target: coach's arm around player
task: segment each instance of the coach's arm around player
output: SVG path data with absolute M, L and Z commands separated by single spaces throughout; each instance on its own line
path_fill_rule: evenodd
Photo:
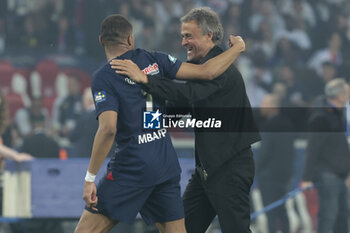
M 176 79 L 181 79 L 188 80 L 193 79 L 212 80 L 222 74 L 238 57 L 245 49 L 245 42 L 240 36 L 236 36 L 230 35 L 229 41 L 228 43 L 230 47 L 228 50 L 202 64 L 194 64 L 183 62 L 178 71 L 176 75 Z M 147 76 L 141 72 L 138 66 L 130 60 L 113 59 L 110 63 L 112 68 L 116 69 L 116 73 L 128 76 L 136 82 L 143 83 L 147 83 Z

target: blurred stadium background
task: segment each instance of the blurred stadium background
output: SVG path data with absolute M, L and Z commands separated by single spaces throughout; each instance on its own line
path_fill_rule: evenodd
M 91 99 L 84 97 L 84 90 L 90 86 L 92 76 L 94 71 L 105 62 L 104 52 L 98 42 L 100 23 L 106 15 L 118 13 L 127 17 L 133 24 L 137 47 L 165 52 L 185 61 L 187 56 L 181 45 L 180 25 L 179 18 L 191 9 L 200 6 L 209 6 L 220 15 L 225 31 L 225 38 L 221 46 L 227 48 L 226 42 L 229 34 L 241 35 L 246 42 L 246 52 L 239 57 L 236 63 L 243 75 L 252 107 L 260 107 L 262 98 L 271 92 L 280 95 L 283 99 L 281 107 L 308 107 L 322 94 L 326 82 L 337 77 L 342 77 L 348 82 L 350 78 L 350 1 L 344 0 L 135 0 L 0 0 L 0 87 L 6 98 L 9 111 L 9 121 L 5 131 L 2 135 L 2 143 L 19 151 L 29 152 L 41 158 L 47 157 L 57 159 L 38 162 L 18 164 L 8 161 L 6 166 L 9 173 L 4 173 L 3 217 L 0 224 L 0 232 L 72 232 L 76 222 L 76 217 L 70 215 L 55 217 L 34 211 L 35 206 L 22 207 L 33 204 L 38 198 L 30 184 L 38 188 L 41 192 L 56 193 L 57 186 L 64 190 L 60 195 L 70 194 L 70 186 L 65 184 L 52 185 L 56 176 L 63 176 L 67 179 L 75 174 L 72 170 L 82 167 L 87 167 L 89 152 L 78 150 L 87 145 L 89 139 L 79 139 L 85 135 L 92 135 L 91 131 L 85 131 L 92 119 L 83 119 L 91 109 Z M 317 206 L 315 202 L 315 193 L 310 193 L 306 196 L 308 212 L 307 221 L 296 210 L 290 214 L 293 232 L 311 232 L 315 225 Z M 193 135 L 189 132 L 173 133 L 174 142 L 180 158 L 191 159 L 193 151 Z M 300 133 L 294 143 L 296 154 L 294 163 L 290 165 L 294 167 L 294 188 L 298 184 L 303 167 L 305 144 L 305 134 Z M 119 226 L 112 232 L 154 232 L 154 227 L 147 227 L 140 221 L 133 226 Z M 254 232 L 264 232 L 264 218 L 253 222 Z M 50 201 L 62 197 L 52 197 L 42 209 L 50 208 Z M 216 221 L 209 232 L 219 232 Z M 50 167 L 46 173 L 38 174 L 35 169 L 43 169 Z M 71 206 L 64 202 L 59 202 L 66 210 Z M 31 181 L 23 172 L 32 174 Z M 38 138 L 39 130 L 44 136 Z M 17 217 L 26 217 L 18 222 Z M 66 161 L 61 166 L 58 161 Z M 83 175 L 79 179 L 83 182 Z

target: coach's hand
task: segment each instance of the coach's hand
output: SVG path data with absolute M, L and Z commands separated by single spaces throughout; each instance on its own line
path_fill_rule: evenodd
M 96 207 L 98 200 L 96 187 L 94 182 L 85 182 L 84 189 L 83 198 L 85 202 L 87 207 L 95 211 L 99 211 L 98 210 Z
M 146 83 L 148 82 L 146 74 L 144 74 L 134 62 L 130 60 L 125 60 L 115 59 L 110 62 L 111 66 L 111 68 L 116 70 L 115 72 L 119 74 L 128 76 L 130 78 L 134 81 L 140 83 Z
M 235 47 L 241 52 L 245 51 L 245 43 L 241 36 L 236 36 L 230 35 L 228 43 L 229 46 L 232 47 L 234 46 Z

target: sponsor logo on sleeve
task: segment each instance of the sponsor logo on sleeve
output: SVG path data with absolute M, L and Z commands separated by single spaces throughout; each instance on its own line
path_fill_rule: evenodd
M 98 103 L 102 102 L 106 100 L 106 95 L 105 91 L 98 91 L 100 92 L 96 92 L 94 95 L 94 99 L 95 103 Z
M 147 67 L 142 70 L 143 73 L 147 75 L 154 75 L 159 73 L 159 65 L 156 63 L 152 63 L 154 64 L 151 64 Z
M 173 63 L 175 63 L 177 59 L 174 57 L 170 55 L 168 55 L 169 60 Z

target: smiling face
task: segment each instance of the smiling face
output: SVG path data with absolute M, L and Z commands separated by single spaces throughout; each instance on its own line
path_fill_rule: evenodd
M 182 46 L 186 48 L 187 52 L 187 60 L 190 61 L 196 62 L 200 62 L 215 45 L 215 44 L 212 40 L 213 35 L 212 33 L 204 34 L 203 36 L 200 26 L 193 20 L 190 21 L 182 23 L 181 36 L 182 34 Z

